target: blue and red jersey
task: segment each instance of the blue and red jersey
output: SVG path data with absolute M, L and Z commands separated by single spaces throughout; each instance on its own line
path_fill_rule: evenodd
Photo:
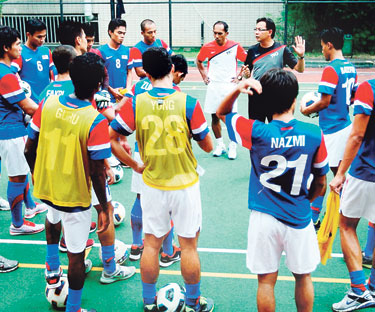
M 359 150 L 350 168 L 349 174 L 359 179 L 371 182 L 375 182 L 375 113 L 374 109 L 375 87 L 375 78 L 364 82 L 360 84 L 355 95 L 354 106 L 354 115 L 362 114 L 370 116 L 369 122 L 366 130 L 365 135 Z
M 25 44 L 22 47 L 21 57 L 12 61 L 12 67 L 15 74 L 17 71 L 21 79 L 29 83 L 32 91 L 31 98 L 34 102 L 38 103 L 40 94 L 43 90 L 50 82 L 50 72 L 54 67 L 51 51 L 45 46 L 38 47 L 35 51 L 29 48 Z
M 319 127 L 293 119 L 287 123 L 274 119 L 269 125 L 256 120 L 247 119 L 236 113 L 226 115 L 226 123 L 230 139 L 250 150 L 251 162 L 248 208 L 269 214 L 285 224 L 294 228 L 305 228 L 311 221 L 311 212 L 310 203 L 308 198 L 310 178 L 311 174 L 319 176 L 325 175 L 329 169 L 326 149 L 322 132 Z
M 319 112 L 319 124 L 324 134 L 332 134 L 345 128 L 351 124 L 349 113 L 349 108 L 352 92 L 357 82 L 357 73 L 355 67 L 348 60 L 335 59 L 326 67 L 324 68 L 318 91 L 321 93 L 327 94 L 332 96 L 328 107 Z
M 164 41 L 160 39 L 156 39 L 153 43 L 149 45 L 147 44 L 143 41 L 139 41 L 135 46 L 133 49 L 134 51 L 134 63 L 133 67 L 142 67 L 142 56 L 143 54 L 148 48 L 153 47 L 162 47 L 166 49 L 169 55 L 172 55 L 173 52 L 169 47 Z
M 109 158 L 111 155 L 111 151 L 109 135 L 108 128 L 108 121 L 103 115 L 99 114 L 98 115 L 92 124 L 89 133 L 89 137 L 87 143 L 87 148 L 90 159 L 95 160 L 99 160 Z M 28 135 L 30 139 L 35 140 L 37 139 L 40 131 L 41 123 L 41 117 L 42 117 L 45 100 L 43 100 L 40 104 L 31 121 L 28 128 Z M 89 102 L 85 101 L 76 98 L 72 98 L 67 95 L 61 95 L 59 99 L 60 104 L 69 108 L 79 109 L 88 106 L 93 105 Z
M 24 136 L 26 135 L 26 130 L 24 122 L 24 115 L 22 110 L 18 104 L 19 101 L 23 100 L 27 97 L 19 84 L 18 78 L 12 71 L 10 67 L 3 63 L 0 63 L 0 140 L 11 139 Z

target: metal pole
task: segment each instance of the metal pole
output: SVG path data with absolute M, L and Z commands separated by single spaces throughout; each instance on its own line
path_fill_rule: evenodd
M 173 45 L 172 38 L 172 2 L 173 1 L 169 0 L 168 4 L 169 8 L 169 43 L 171 49 Z
M 204 44 L 204 21 L 201 21 L 201 46 L 205 45 Z
M 60 22 L 62 22 L 64 18 L 63 9 L 63 0 L 60 0 Z
M 288 0 L 285 0 L 284 5 L 284 24 L 285 22 L 284 27 L 284 42 L 285 46 L 287 44 L 288 30 Z
M 116 18 L 115 17 L 115 1 L 113 0 L 110 1 L 111 18 L 112 19 Z

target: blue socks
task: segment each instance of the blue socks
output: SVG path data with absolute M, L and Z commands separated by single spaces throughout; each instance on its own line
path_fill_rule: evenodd
M 35 202 L 32 197 L 31 194 L 28 180 L 26 177 L 26 186 L 24 192 L 24 200 L 26 208 L 35 208 L 36 206 Z
M 375 233 L 374 224 L 373 224 L 369 222 L 368 227 L 367 240 L 366 245 L 364 250 L 366 259 L 367 258 L 371 258 L 372 259 L 375 246 Z M 375 278 L 374 281 L 375 283 Z
M 371 268 L 371 272 L 368 282 L 368 288 L 373 291 L 375 290 L 375 269 L 373 268 Z
M 198 300 L 201 294 L 200 289 L 200 282 L 196 284 L 186 284 L 185 282 L 186 294 L 186 305 L 193 307 L 199 304 L 199 300 Z
M 131 223 L 133 239 L 133 245 L 135 245 L 142 246 L 143 242 L 142 241 L 142 231 L 143 227 L 142 222 L 142 211 L 141 207 L 140 200 L 137 196 L 136 198 L 131 212 Z
M 47 244 L 47 250 L 46 263 L 46 267 L 48 271 L 55 271 L 60 267 L 59 254 L 58 248 L 58 244 Z
M 12 222 L 12 224 L 16 227 L 21 227 L 23 224 L 22 208 L 22 204 L 24 199 L 24 194 L 25 182 L 20 183 L 8 181 L 7 195 L 9 204 L 11 208 Z
M 70 288 L 69 287 L 68 296 L 66 307 L 66 312 L 76 312 L 80 310 L 81 306 L 82 289 L 78 290 L 74 290 Z
M 173 232 L 174 234 L 173 226 L 170 231 L 166 237 L 165 238 L 163 242 L 163 252 L 170 256 L 174 255 L 173 254 Z
M 149 305 L 155 303 L 156 297 L 156 283 L 151 283 L 153 284 L 142 282 L 142 292 L 144 304 Z
M 104 269 L 106 273 L 111 274 L 116 270 L 115 255 L 114 245 L 109 245 L 111 246 L 102 246 L 102 260 Z
M 366 284 L 366 280 L 365 275 L 363 270 L 361 270 L 357 271 L 349 272 L 351 282 L 351 286 L 352 290 L 355 294 L 360 295 L 367 289 Z
M 318 221 L 320 212 L 321 212 L 323 204 L 324 198 L 324 196 L 319 196 L 311 203 L 312 215 L 312 219 L 313 223 L 316 223 Z

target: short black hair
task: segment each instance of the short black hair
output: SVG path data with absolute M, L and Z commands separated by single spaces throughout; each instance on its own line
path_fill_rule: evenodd
M 9 48 L 18 40 L 16 39 L 20 39 L 20 33 L 15 29 L 8 26 L 0 26 L 0 58 L 3 58 L 5 53 L 4 47 Z
M 344 40 L 344 31 L 340 28 L 336 27 L 332 27 L 328 29 L 324 29 L 320 34 L 320 39 L 325 43 L 331 42 L 336 50 L 340 50 L 343 48 Z
M 98 84 L 103 82 L 105 74 L 104 67 L 104 62 L 101 57 L 91 52 L 75 57 L 70 64 L 69 69 L 70 76 L 75 89 L 75 95 L 80 99 L 90 99 L 97 90 L 98 88 Z
M 89 22 L 88 22 L 84 24 L 83 23 L 83 28 L 86 35 L 86 36 L 90 37 L 94 37 L 95 35 L 95 28 L 93 24 Z
M 36 32 L 46 30 L 46 25 L 43 21 L 39 19 L 33 18 L 34 19 L 30 19 L 25 22 L 25 26 L 26 32 L 30 33 L 32 35 Z
M 69 70 L 69 66 L 73 59 L 77 56 L 77 52 L 76 51 L 72 46 L 68 45 L 62 45 L 55 48 L 52 54 L 53 61 L 58 73 L 61 74 L 67 73 Z
M 225 33 L 226 32 L 228 32 L 229 27 L 227 23 L 223 21 L 218 21 L 214 23 L 213 28 L 217 25 L 219 24 L 223 25 Z
M 141 29 L 142 32 L 146 31 L 145 30 L 146 25 L 149 24 L 154 24 L 156 23 L 152 20 L 150 19 L 146 19 L 142 21 L 140 25 Z
M 271 38 L 274 38 L 276 30 L 276 27 L 274 21 L 270 18 L 265 17 L 261 17 L 256 20 L 256 24 L 258 24 L 260 22 L 265 22 L 267 30 L 272 30 Z
M 126 21 L 119 18 L 115 18 L 110 21 L 108 25 L 108 33 L 109 35 L 109 31 L 114 32 L 117 28 L 122 26 L 126 28 L 127 26 Z
M 156 79 L 160 79 L 164 77 L 170 73 L 172 66 L 172 61 L 166 49 L 161 47 L 151 47 L 144 52 L 142 56 L 143 68 L 152 78 Z
M 289 110 L 297 96 L 299 88 L 297 79 L 295 75 L 291 72 L 283 69 L 273 68 L 264 73 L 260 79 L 260 82 L 262 86 L 262 92 L 260 96 L 261 104 L 269 108 L 269 112 L 271 115 L 275 114 L 281 114 Z
M 62 22 L 61 22 L 57 30 L 57 37 L 61 44 L 65 45 L 69 45 L 75 47 L 75 39 L 82 36 L 84 30 L 83 29 L 83 24 L 77 21 L 69 20 L 69 19 Z
M 185 76 L 188 74 L 188 66 L 187 62 L 185 58 L 182 54 L 178 54 L 171 56 L 171 59 L 173 64 L 175 68 L 175 72 L 179 71 L 180 72 Z

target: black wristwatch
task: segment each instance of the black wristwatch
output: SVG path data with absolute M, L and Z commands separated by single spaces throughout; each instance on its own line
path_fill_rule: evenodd
M 304 59 L 305 56 L 304 55 L 300 57 L 298 58 L 300 59 Z

